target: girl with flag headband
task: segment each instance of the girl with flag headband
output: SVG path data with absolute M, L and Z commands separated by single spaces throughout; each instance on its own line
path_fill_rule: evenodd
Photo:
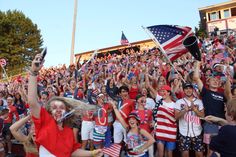
M 30 106 L 33 121 L 35 125 L 35 129 L 36 137 L 35 141 L 39 149 L 39 156 L 50 157 L 69 157 L 74 156 L 72 157 L 81 156 L 98 156 L 98 157 L 103 155 L 102 150 L 98 149 L 93 151 L 88 151 L 80 149 L 80 144 L 76 142 L 75 137 L 71 128 L 70 129 L 70 124 L 74 116 L 70 115 L 68 119 L 62 120 L 66 112 L 73 113 L 72 111 L 75 110 L 75 105 L 81 110 L 87 108 L 93 108 L 88 106 L 90 105 L 86 105 L 79 101 L 79 105 L 76 105 L 76 100 L 60 97 L 54 97 L 47 102 L 46 108 L 42 108 L 39 104 L 37 100 L 37 76 L 39 72 L 43 65 L 42 56 L 41 54 L 37 54 L 32 62 L 31 68 L 29 71 L 29 84 L 28 99 Z
M 117 118 L 118 118 L 124 128 L 126 128 L 127 132 L 127 140 L 126 144 L 127 144 L 128 157 L 147 157 L 146 151 L 155 141 L 151 134 L 146 131 L 147 130 L 141 129 L 139 128 L 140 120 L 140 119 L 136 113 L 130 113 L 128 117 L 128 125 L 122 117 L 115 103 L 116 102 L 110 102 L 112 105 Z M 143 139 L 144 138 L 146 139 L 145 143 Z

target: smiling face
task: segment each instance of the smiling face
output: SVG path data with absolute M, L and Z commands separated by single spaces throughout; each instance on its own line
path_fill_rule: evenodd
M 138 126 L 138 121 L 134 118 L 132 117 L 128 119 L 129 126 L 132 128 L 134 128 Z
M 184 93 L 186 97 L 190 97 L 193 96 L 193 88 L 189 87 L 187 87 L 184 89 Z
M 54 100 L 56 101 L 52 101 L 50 104 L 50 110 L 53 117 L 56 121 L 59 121 L 63 115 L 64 115 L 66 111 L 66 107 L 64 103 L 60 101 Z
M 145 96 L 140 97 L 137 101 L 137 103 L 139 107 L 143 107 L 143 109 L 146 105 L 146 100 Z

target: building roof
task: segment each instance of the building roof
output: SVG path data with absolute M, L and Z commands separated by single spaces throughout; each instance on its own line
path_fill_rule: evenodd
M 213 5 L 208 6 L 200 8 L 199 7 L 199 11 L 209 11 L 222 8 L 231 7 L 233 6 L 231 5 L 236 5 L 236 0 L 232 0 L 230 1 L 225 2 L 221 3 L 220 3 Z
M 126 46 L 128 45 L 118 45 L 116 46 L 115 46 L 104 48 L 98 50 L 99 52 L 110 51 L 119 49 L 124 48 L 128 47 Z M 149 39 L 145 40 L 129 43 L 133 46 L 137 46 L 137 45 L 149 42 L 153 42 L 153 40 L 152 39 Z M 96 50 L 90 50 L 92 51 L 88 51 L 80 53 L 75 54 L 75 56 L 83 54 L 89 54 L 94 52 Z

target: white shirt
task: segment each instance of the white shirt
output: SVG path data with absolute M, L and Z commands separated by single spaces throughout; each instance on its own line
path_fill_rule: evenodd
M 39 156 L 42 157 L 57 157 L 55 156 L 49 152 L 46 148 L 41 145 L 40 144 L 39 151 Z
M 156 103 L 155 102 L 152 98 L 148 98 L 147 96 L 146 101 L 145 109 L 146 108 L 152 110 L 155 106 Z
M 199 118 L 194 111 L 189 111 L 185 113 L 184 116 L 179 119 L 179 131 L 183 136 L 194 137 L 201 135 L 202 129 L 201 123 Z M 176 104 L 175 109 L 179 111 L 184 110 L 184 108 L 186 105 L 191 106 L 191 102 L 185 98 L 183 98 L 176 101 Z M 198 110 L 200 111 L 203 110 L 203 104 L 201 100 L 196 98 L 195 99 L 193 103 L 198 106 Z

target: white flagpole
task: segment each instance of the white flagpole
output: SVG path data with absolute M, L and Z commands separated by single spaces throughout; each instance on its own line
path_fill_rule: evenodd
M 153 35 L 146 27 L 142 26 L 142 27 L 149 37 L 152 39 L 156 46 L 160 48 L 161 52 L 168 61 L 172 67 L 177 73 L 180 77 L 181 75 L 181 80 L 185 83 L 186 82 L 183 78 L 182 76 L 174 66 L 167 56 L 165 51 L 161 45 Z
M 94 60 L 94 58 L 98 52 L 98 50 L 95 50 L 90 59 L 83 65 L 81 67 L 78 71 L 79 73 L 81 71 L 83 66 L 86 66 L 93 58 Z

